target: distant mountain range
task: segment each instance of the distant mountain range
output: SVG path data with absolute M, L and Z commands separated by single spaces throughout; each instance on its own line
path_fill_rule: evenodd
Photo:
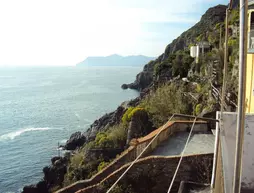
M 115 54 L 108 56 L 88 57 L 83 61 L 77 64 L 76 66 L 142 66 L 149 62 L 151 60 L 156 59 L 154 58 L 141 55 L 125 56 Z

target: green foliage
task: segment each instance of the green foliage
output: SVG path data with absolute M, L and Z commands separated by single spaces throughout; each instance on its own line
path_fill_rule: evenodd
M 191 63 L 195 60 L 188 54 L 190 53 L 186 54 L 185 52 L 178 52 L 176 55 L 176 56 L 172 63 L 172 75 L 174 76 L 176 76 L 180 75 L 180 77 L 186 77 L 188 73 L 189 68 L 190 70 Z
M 197 42 L 199 42 L 203 40 L 204 39 L 204 35 L 202 34 L 200 34 L 196 39 Z
M 116 148 L 124 148 L 125 144 L 126 146 L 127 134 L 127 130 L 126 125 L 122 124 L 117 125 L 113 126 L 107 131 L 108 137 L 112 142 L 113 140 L 113 147 Z
M 231 47 L 235 48 L 239 46 L 239 38 L 234 38 L 230 37 L 228 41 L 228 46 Z
M 193 46 L 195 46 L 195 44 L 194 43 L 190 43 L 188 47 L 189 49 Z
M 202 111 L 202 104 L 198 104 L 197 106 L 196 104 L 195 111 L 195 115 L 199 115 Z
M 239 13 L 239 9 L 233 9 L 230 14 L 229 23 L 231 25 L 238 25 L 239 23 L 239 18 L 240 20 Z
M 128 120 L 132 120 L 131 119 L 136 113 L 144 111 L 144 108 L 136 107 L 129 113 L 128 118 Z
M 161 66 L 161 63 L 156 63 L 154 67 L 154 72 L 153 73 L 155 76 L 159 74 Z
M 193 111 L 189 108 L 190 101 L 184 96 L 184 86 L 182 85 L 178 85 L 171 83 L 173 84 L 167 84 L 160 87 L 153 93 L 149 95 L 142 101 L 141 106 L 146 109 L 146 110 L 149 114 L 155 126 L 158 127 L 165 123 L 168 119 L 173 113 L 180 113 L 189 114 Z
M 109 162 L 102 161 L 99 165 L 97 169 L 98 171 L 98 172 L 105 168 L 109 163 Z
M 128 118 L 129 114 L 131 113 L 134 108 L 135 107 L 129 107 L 125 113 L 124 114 L 122 118 L 122 122 L 125 124 L 129 122 L 130 120 Z
M 162 71 L 162 70 L 166 69 L 171 68 L 172 64 L 172 62 L 175 58 L 175 54 L 170 54 L 168 58 L 164 61 L 160 63 L 157 63 L 154 68 L 154 74 L 155 76 L 159 75 Z
M 174 54 L 170 54 L 167 59 L 160 63 L 157 63 L 154 68 L 154 75 L 156 76 L 160 74 L 163 70 L 171 70 L 173 76 L 177 76 L 180 75 L 180 77 L 186 77 L 188 73 L 189 67 L 190 69 L 191 63 L 195 60 L 190 56 L 189 51 L 178 51 L 178 52 Z
M 105 132 L 100 132 L 96 135 L 95 142 L 95 147 L 100 148 L 113 148 L 114 146 L 114 145 L 113 141 L 109 138 L 107 133 Z
M 95 140 L 93 143 L 92 148 L 123 148 L 127 139 L 127 134 L 126 125 L 122 124 L 117 125 L 113 126 L 110 128 L 105 132 L 101 132 L 97 133 Z
M 91 173 L 92 165 L 95 163 L 90 162 L 90 163 L 86 165 L 85 160 L 85 155 L 83 151 L 81 150 L 76 152 L 71 156 L 67 169 L 67 171 L 64 178 L 64 185 L 66 186 L 78 180 L 82 179 L 90 173 Z
M 220 28 L 223 24 L 224 23 L 217 23 L 214 28 L 217 30 L 221 29 Z
M 201 93 L 201 89 L 202 91 L 201 86 L 200 84 L 199 84 L 197 84 L 196 88 L 196 92 Z
M 75 168 L 79 167 L 83 162 L 84 158 L 84 154 L 83 152 L 79 152 L 77 153 L 72 156 L 71 155 L 70 161 L 70 165 L 68 166 Z
M 127 131 L 124 125 L 123 124 L 119 124 L 111 127 L 105 132 L 101 132 L 97 133 L 95 140 L 87 144 L 73 155 L 71 157 L 70 161 L 68 165 L 67 172 L 65 176 L 64 184 L 65 186 L 70 184 L 78 180 L 89 178 L 96 173 L 105 167 L 110 162 L 105 162 L 104 158 L 103 157 L 97 158 L 99 159 L 91 160 L 89 157 L 87 160 L 85 152 L 90 149 L 95 148 L 122 148 L 125 146 L 127 138 Z M 90 161 L 85 161 L 88 160 Z
M 112 190 L 111 192 L 114 193 L 135 193 L 137 192 L 133 190 L 135 189 L 133 189 L 131 184 L 117 184 Z M 106 187 L 107 190 L 109 187 Z
M 125 124 L 126 124 L 131 121 L 131 120 L 135 113 L 139 112 L 144 111 L 144 108 L 137 107 L 133 108 L 135 107 L 129 107 L 128 109 L 124 114 L 122 118 L 122 122 Z

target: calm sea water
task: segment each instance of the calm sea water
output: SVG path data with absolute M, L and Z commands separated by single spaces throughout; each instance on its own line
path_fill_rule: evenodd
M 57 155 L 57 142 L 64 143 L 73 132 L 81 130 L 85 131 L 91 123 L 105 113 L 112 111 L 121 103 L 126 100 L 136 97 L 139 93 L 129 90 L 122 90 L 120 87 L 122 83 L 132 82 L 141 68 L 137 67 L 91 67 L 87 68 L 67 67 L 54 67 L 50 68 L 0 68 L 0 193 L 13 192 L 20 192 L 23 186 L 34 183 L 42 178 L 42 168 L 50 163 L 50 158 Z

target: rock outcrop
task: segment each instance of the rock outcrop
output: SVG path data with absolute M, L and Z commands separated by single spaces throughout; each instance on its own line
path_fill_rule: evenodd
M 35 185 L 33 185 L 25 186 L 23 189 L 23 193 L 49 193 L 46 182 L 43 180 L 39 182 Z
M 143 111 L 137 111 L 133 116 L 129 125 L 127 137 L 127 143 L 125 144 L 129 144 L 132 139 L 134 138 L 138 138 L 142 136 L 144 136 L 151 132 L 153 130 L 154 130 L 152 122 L 150 122 L 147 112 Z
M 43 170 L 44 175 L 43 180 L 42 180 L 35 185 L 31 185 L 27 186 L 24 187 L 22 193 L 49 193 L 51 188 L 54 186 L 58 186 L 61 187 L 64 179 L 64 175 L 66 174 L 67 168 L 68 156 L 64 156 L 66 157 L 53 157 L 51 160 L 52 164 L 49 166 L 44 167 Z
M 82 146 L 86 141 L 86 136 L 79 131 L 80 132 L 76 132 L 72 134 L 70 138 L 66 143 L 64 147 L 67 150 L 74 150 L 78 147 Z
M 116 109 L 116 110 L 110 113 L 104 115 L 99 119 L 95 121 L 94 122 L 90 127 L 84 134 L 86 137 L 88 141 L 94 140 L 96 136 L 96 134 L 100 131 L 101 131 L 105 130 L 111 126 L 115 125 L 120 123 L 122 116 L 124 113 L 126 109 L 124 107 L 120 106 Z

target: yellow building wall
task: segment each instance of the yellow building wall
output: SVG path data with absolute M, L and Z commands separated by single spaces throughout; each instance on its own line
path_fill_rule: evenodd
M 254 113 L 254 54 L 247 54 L 247 58 L 246 75 L 246 112 L 249 113 Z
M 246 113 L 254 113 L 254 55 L 253 51 L 249 52 L 249 50 L 247 56 L 246 73 Z M 248 35 L 251 29 L 251 13 L 252 15 L 254 11 L 253 9 L 249 9 L 251 10 L 248 10 Z M 250 45 L 250 43 L 249 34 L 248 36 L 248 49 Z

